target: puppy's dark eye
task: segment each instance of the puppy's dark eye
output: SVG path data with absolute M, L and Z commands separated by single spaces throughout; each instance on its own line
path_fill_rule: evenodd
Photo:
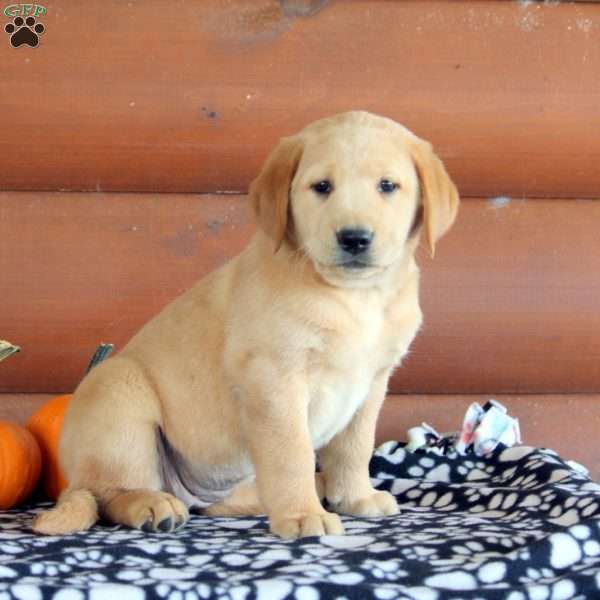
M 398 184 L 387 179 L 381 179 L 378 184 L 377 188 L 380 193 L 389 194 L 395 191 L 399 188 Z
M 332 183 L 328 180 L 323 180 L 318 182 L 311 185 L 311 187 L 317 194 L 327 196 L 333 191 L 333 187 Z

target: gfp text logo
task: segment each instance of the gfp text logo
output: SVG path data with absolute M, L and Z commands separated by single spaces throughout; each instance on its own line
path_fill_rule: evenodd
M 37 17 L 45 15 L 48 12 L 44 6 L 37 4 L 12 4 L 4 8 L 3 13 L 7 18 L 12 18 L 12 22 L 6 23 L 4 28 L 6 33 L 10 35 L 10 43 L 12 47 L 16 48 L 23 45 L 27 45 L 35 49 L 39 42 L 39 36 L 45 32 L 45 26 L 37 20 Z

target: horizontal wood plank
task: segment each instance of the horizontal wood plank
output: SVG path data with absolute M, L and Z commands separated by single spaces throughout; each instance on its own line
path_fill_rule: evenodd
M 193 282 L 241 250 L 255 229 L 246 196 L 55 193 L 14 193 L 0 193 L 0 274 L 0 336 L 22 347 L 23 351 L 1 364 L 0 392 L 70 391 L 77 384 L 98 342 L 113 342 L 120 349 L 138 328 Z M 470 200 L 464 202 L 455 228 L 441 241 L 434 261 L 419 249 L 419 261 L 423 270 L 421 299 L 426 321 L 403 367 L 398 370 L 390 389 L 395 392 L 428 393 L 469 393 L 600 392 L 600 238 L 596 232 L 600 217 L 600 202 L 551 200 L 497 202 Z
M 600 426 L 600 395 L 532 395 L 528 396 L 494 396 L 508 408 L 510 414 L 519 419 L 524 444 L 555 449 L 565 459 L 578 461 L 589 469 L 593 478 L 600 481 L 600 448 L 594 443 Z M 485 403 L 490 396 L 436 396 L 390 395 L 385 402 L 378 422 L 377 444 L 389 440 L 407 441 L 407 430 L 425 421 L 441 433 L 459 430 L 465 410 L 471 402 Z M 52 396 L 44 394 L 0 394 L 0 419 L 8 419 L 24 424 L 35 409 Z
M 366 109 L 396 118 L 436 145 L 463 193 L 470 196 L 505 195 L 595 197 L 600 189 L 600 138 L 597 134 L 600 97 L 600 45 L 597 41 L 600 24 L 600 5 L 489 1 L 286 0 L 243 0 L 166 3 L 158 0 L 139 2 L 73 0 L 49 5 L 47 14 L 39 19 L 47 27 L 37 48 L 4 46 L 0 52 L 0 189 L 182 192 L 245 191 L 274 142 L 317 118 L 348 109 Z
M 0 193 L 0 238 L 3 243 L 0 265 L 2 291 L 0 317 L 1 336 L 20 346 L 23 351 L 1 364 L 0 391 L 70 391 L 79 380 L 97 344 L 111 341 L 120 349 L 136 330 L 171 300 L 207 272 L 217 267 L 243 248 L 253 230 L 246 198 L 241 196 L 163 196 L 116 194 L 18 193 Z

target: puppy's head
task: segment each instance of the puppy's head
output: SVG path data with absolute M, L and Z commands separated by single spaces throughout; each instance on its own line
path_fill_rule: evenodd
M 284 243 L 292 245 L 307 255 L 323 278 L 336 285 L 368 284 L 415 249 L 414 241 L 422 230 L 432 256 L 437 241 L 451 226 L 456 216 L 459 201 L 457 190 L 431 146 L 394 121 L 364 112 L 349 112 L 313 123 L 296 135 L 283 139 L 268 158 L 261 172 L 249 189 L 259 224 L 272 239 L 276 250 Z

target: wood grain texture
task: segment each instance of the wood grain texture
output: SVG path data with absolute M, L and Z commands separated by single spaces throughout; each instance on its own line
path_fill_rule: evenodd
M 493 396 L 507 407 L 511 415 L 519 418 L 524 443 L 531 446 L 548 447 L 554 449 L 566 459 L 575 460 L 586 466 L 594 479 L 600 480 L 600 449 L 595 442 L 600 425 L 600 395 L 540 395 L 518 396 Z M 377 444 L 390 440 L 406 441 L 408 429 L 423 422 L 429 423 L 440 432 L 455 431 L 460 428 L 464 413 L 469 404 L 473 402 L 484 404 L 490 396 L 446 395 L 438 396 L 390 395 L 385 402 L 378 421 Z M 44 394 L 0 394 L 0 419 L 8 419 L 24 424 L 37 407 L 52 396 Z
M 114 342 L 119 349 L 142 324 L 193 282 L 241 250 L 255 229 L 246 196 L 59 193 L 0 193 L 1 284 L 0 333 L 23 349 L 1 365 L 0 392 L 68 392 L 77 384 L 98 342 Z M 418 393 L 467 393 L 600 392 L 600 238 L 597 234 L 600 212 L 599 201 L 523 200 L 506 204 L 481 200 L 464 201 L 455 229 L 440 244 L 434 261 L 421 249 L 418 257 L 423 270 L 421 299 L 426 321 L 403 367 L 398 370 L 390 391 Z
M 0 381 L 0 391 L 71 391 L 82 375 L 97 345 L 102 342 L 112 342 L 120 349 L 134 332 L 165 305 L 208 271 L 217 267 L 243 248 L 253 229 L 245 196 L 161 196 L 120 194 L 0 193 L 0 238 L 3 242 L 0 264 L 2 295 L 0 326 L 3 337 L 21 346 L 22 352 L 3 363 Z
M 182 192 L 245 191 L 269 150 L 280 136 L 290 134 L 316 118 L 350 109 L 367 109 L 399 120 L 435 144 L 465 196 L 509 195 L 535 197 L 594 197 L 600 188 L 600 145 L 598 107 L 600 103 L 600 43 L 600 6 L 590 4 L 513 2 L 341 0 L 327 2 L 218 0 L 170 3 L 157 0 L 138 2 L 72 0 L 52 3 L 43 19 L 46 29 L 38 47 L 13 49 L 7 42 L 0 51 L 0 189 Z

